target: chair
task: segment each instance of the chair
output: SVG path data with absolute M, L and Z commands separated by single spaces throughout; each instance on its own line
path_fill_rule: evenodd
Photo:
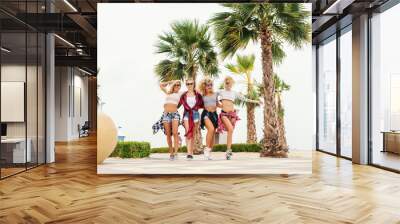
M 90 125 L 89 121 L 85 121 L 85 122 L 81 127 L 78 123 L 78 126 L 79 138 L 84 137 L 90 136 L 89 135 Z

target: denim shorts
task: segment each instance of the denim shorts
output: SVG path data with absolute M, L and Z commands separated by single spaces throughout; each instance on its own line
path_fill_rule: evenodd
M 175 112 L 164 112 L 162 116 L 162 120 L 163 122 L 167 122 L 169 123 L 173 121 L 174 120 L 178 120 L 178 123 L 180 119 L 180 115 L 178 111 Z
M 201 119 L 200 126 L 204 131 L 205 125 L 205 119 L 208 118 L 212 123 L 215 129 L 216 128 L 218 127 L 218 115 L 216 111 L 214 112 L 210 112 L 204 109 L 201 115 Z
M 193 111 L 193 114 L 192 114 L 194 122 L 198 122 L 200 119 L 200 115 L 198 111 Z M 189 114 L 187 111 L 185 114 L 184 112 L 184 118 L 182 119 L 187 120 L 188 120 Z

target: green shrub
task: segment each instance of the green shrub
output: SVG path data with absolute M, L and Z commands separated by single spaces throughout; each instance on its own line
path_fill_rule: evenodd
M 114 150 L 111 154 L 110 157 L 119 157 L 120 152 L 120 148 L 118 143 L 116 147 Z
M 232 151 L 235 152 L 260 152 L 261 150 L 261 146 L 258 144 L 251 144 L 241 143 L 239 144 L 232 144 Z M 151 153 L 169 153 L 169 151 L 168 147 L 161 147 L 159 148 L 153 148 L 151 149 Z M 226 144 L 216 144 L 218 145 L 214 145 L 213 150 L 215 152 L 225 152 L 226 150 Z M 187 152 L 186 146 L 179 148 L 178 152 Z
M 149 157 L 151 148 L 150 143 L 146 142 L 140 142 L 128 141 L 126 142 L 118 142 L 116 147 L 112 154 L 110 155 L 111 157 L 132 158 L 140 158 Z

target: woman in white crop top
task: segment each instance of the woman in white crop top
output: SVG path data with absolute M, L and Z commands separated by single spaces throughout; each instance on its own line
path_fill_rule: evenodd
M 160 85 L 161 90 L 165 93 L 164 111 L 160 120 L 160 121 L 153 125 L 153 132 L 157 132 L 159 129 L 163 129 L 166 136 L 170 154 L 170 159 L 174 160 L 177 154 L 179 146 L 179 138 L 178 129 L 180 121 L 180 115 L 178 111 L 178 107 L 179 101 L 183 92 L 180 93 L 181 83 L 178 79 L 173 81 L 165 82 L 161 82 Z M 174 141 L 172 144 L 172 135 Z M 166 88 L 169 87 L 169 89 Z
M 232 154 L 231 146 L 233 133 L 235 127 L 236 121 L 240 120 L 238 116 L 234 107 L 234 100 L 238 98 L 245 102 L 250 103 L 260 104 L 262 102 L 248 99 L 241 94 L 233 90 L 232 89 L 234 82 L 233 78 L 228 76 L 224 80 L 224 90 L 218 91 L 218 99 L 220 100 L 222 109 L 218 121 L 218 127 L 217 132 L 221 133 L 225 131 L 227 132 L 227 144 L 226 159 L 230 161 Z

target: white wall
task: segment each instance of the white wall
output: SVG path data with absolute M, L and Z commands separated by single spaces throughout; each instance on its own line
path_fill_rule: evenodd
M 312 143 L 313 149 L 317 149 L 316 144 L 317 139 L 316 132 L 316 121 L 317 123 L 316 116 L 316 95 L 318 90 L 317 89 L 316 79 L 317 73 L 317 64 L 316 66 L 317 60 L 317 50 L 315 45 L 313 45 L 312 48 L 312 90 L 313 99 L 312 103 L 313 107 L 313 113 L 312 111 L 313 117 L 313 121 L 312 119 L 313 124 L 313 128 L 312 134 L 313 132 L 313 138 Z
M 83 125 L 88 119 L 88 78 L 81 72 L 75 68 L 69 67 L 56 67 L 56 77 L 55 84 L 56 88 L 55 95 L 55 141 L 69 141 L 79 138 L 78 125 Z

